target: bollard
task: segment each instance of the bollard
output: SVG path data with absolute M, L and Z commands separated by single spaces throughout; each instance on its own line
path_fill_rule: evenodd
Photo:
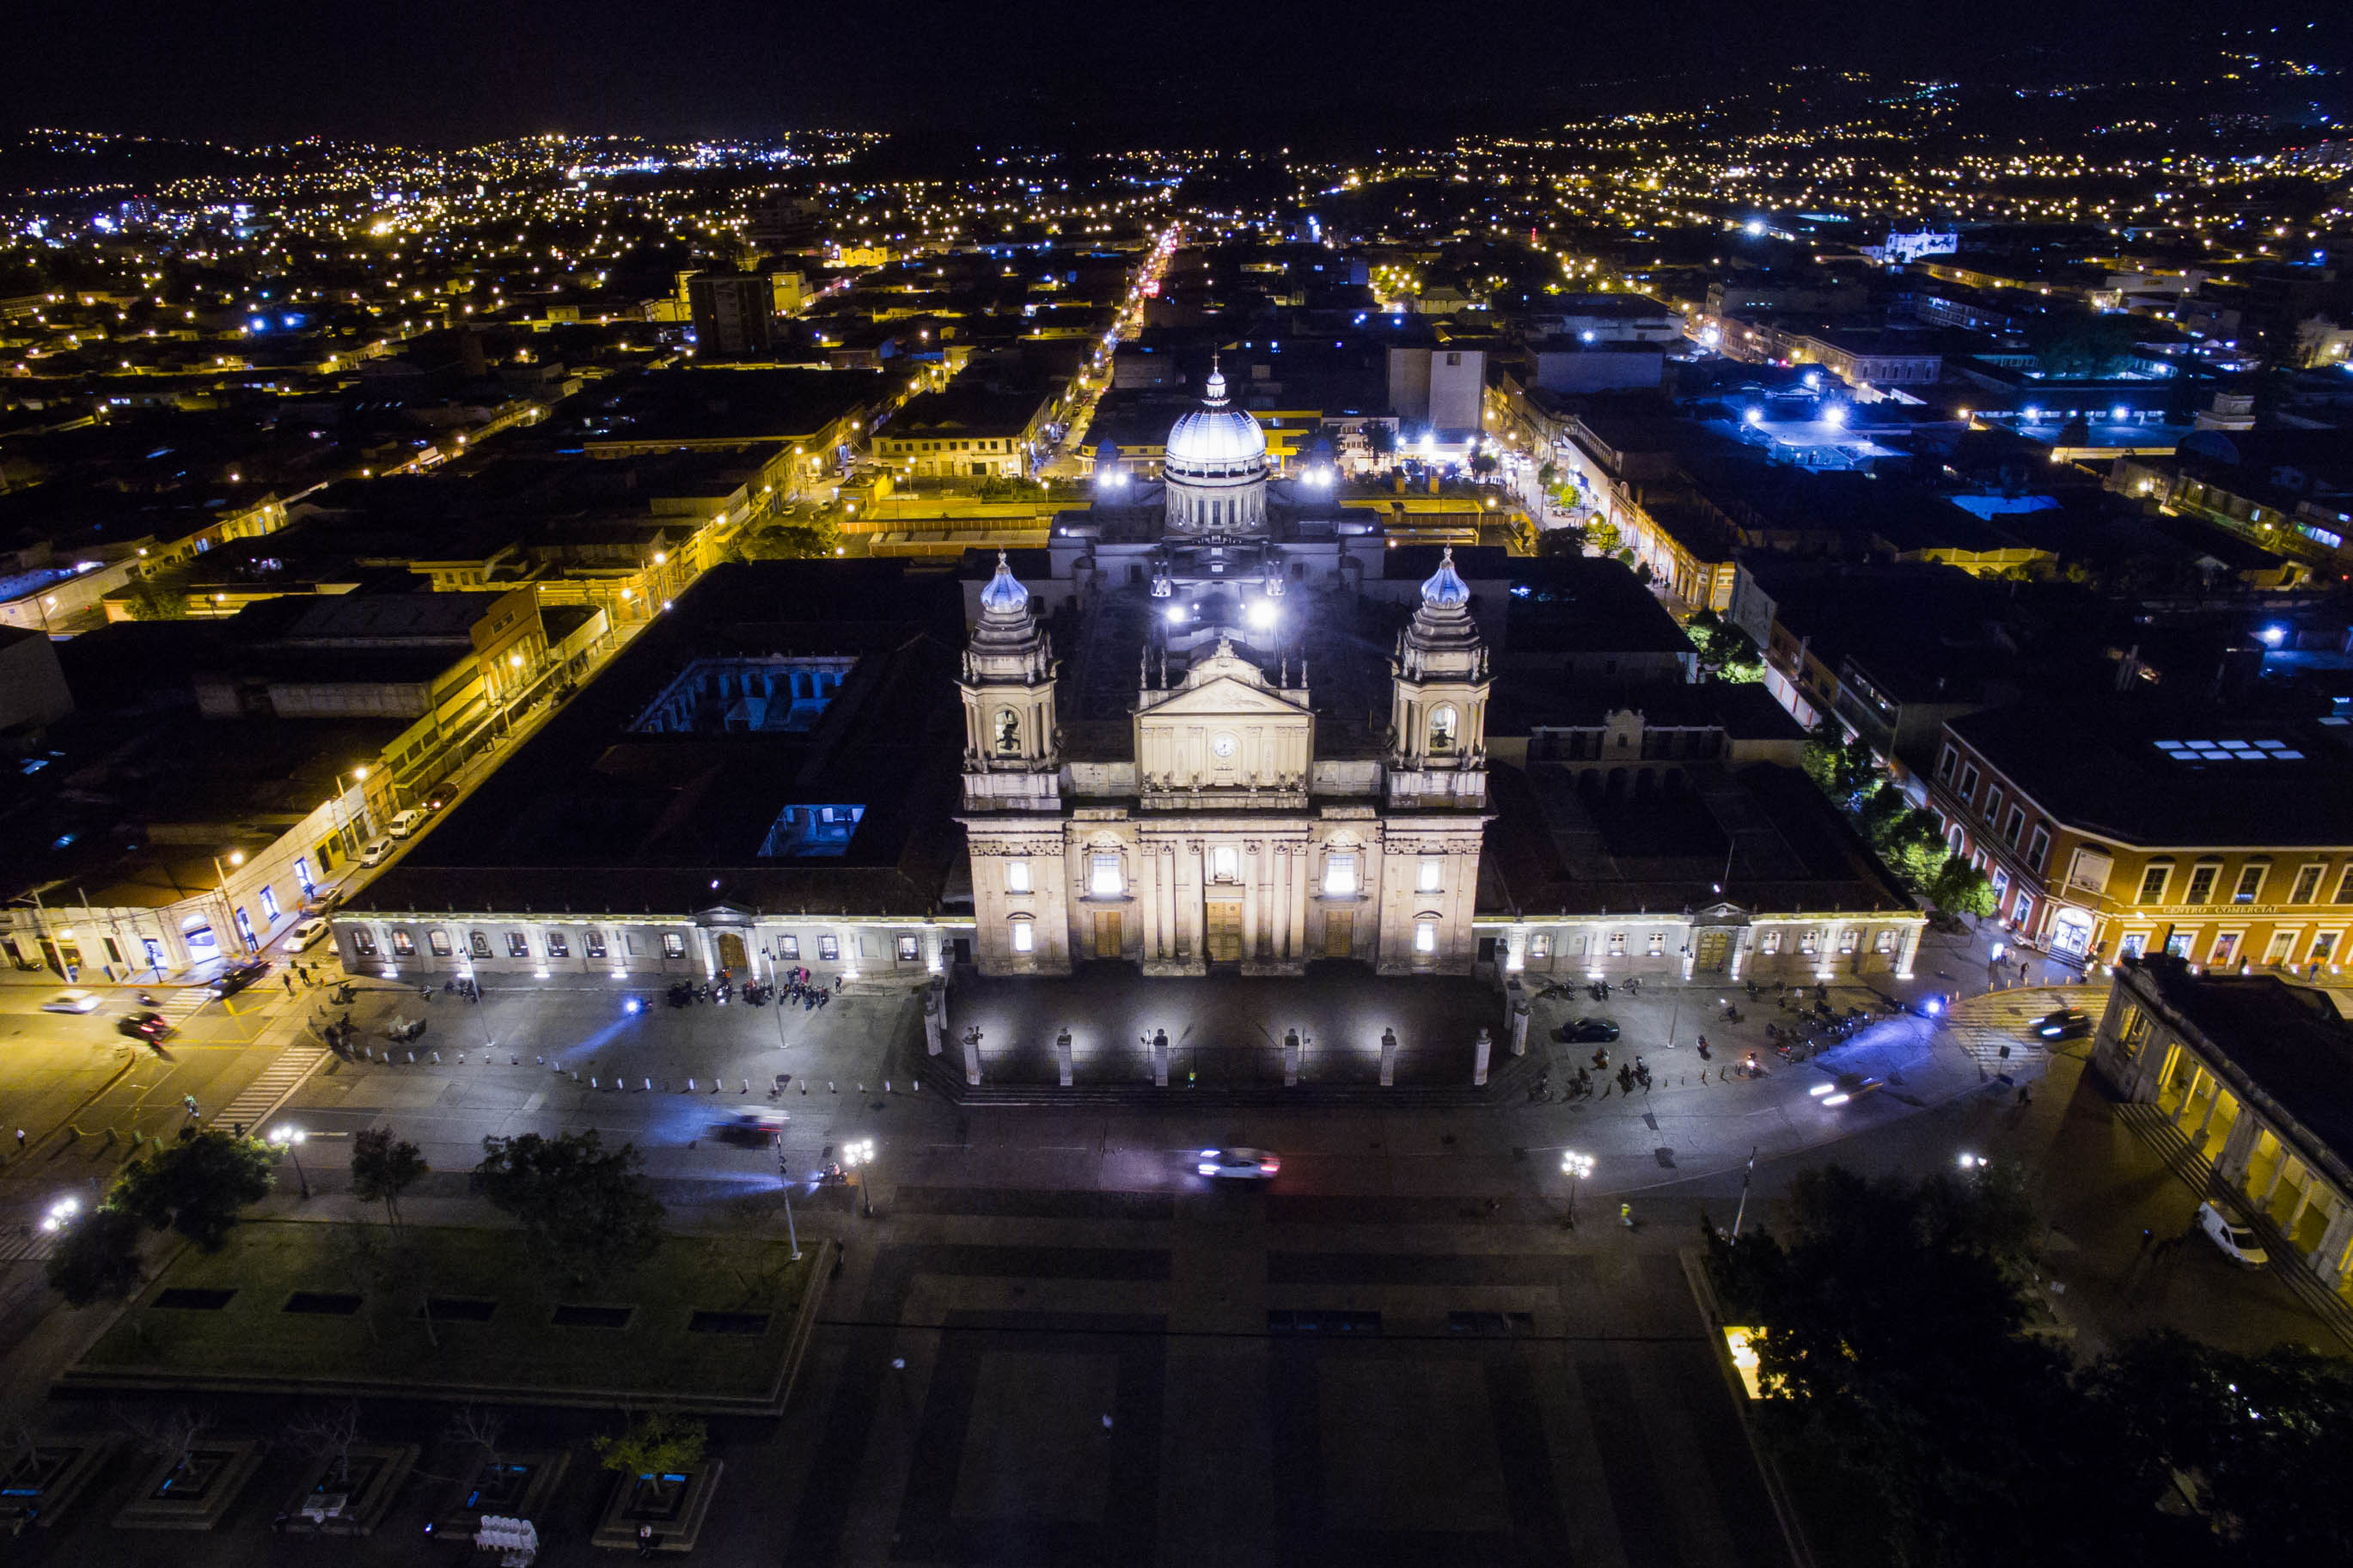
M 116 1128 L 110 1126 L 105 1131 L 105 1137 L 102 1147 L 111 1148 L 120 1139 Z
M 742 1093 L 748 1094 L 751 1092 L 751 1087 L 747 1079 L 743 1080 Z
M 519 1066 L 519 1053 L 511 1053 L 510 1065 L 514 1065 Z
M 695 1089 L 696 1079 L 691 1077 L 687 1081 L 688 1090 L 691 1091 Z
M 406 1058 L 409 1064 L 414 1065 L 416 1058 L 413 1049 L 406 1053 Z
M 466 1054 L 461 1052 L 458 1055 L 457 1061 L 457 1065 L 465 1065 L 467 1058 Z
M 715 1095 L 723 1091 L 723 1079 L 714 1079 L 712 1093 Z
M 534 1058 L 535 1064 L 542 1065 L 545 1065 L 545 1059 L 543 1056 L 536 1053 Z
M 145 1142 L 144 1134 L 134 1128 L 131 1141 L 132 1146 L 134 1150 L 142 1146 Z
M 828 1080 L 828 1089 L 829 1093 L 838 1093 L 838 1089 L 833 1080 Z
M 596 1077 L 592 1075 L 589 1080 L 592 1089 L 597 1089 L 601 1087 Z
M 649 1076 L 643 1079 L 644 1091 L 650 1092 L 652 1089 L 652 1081 Z

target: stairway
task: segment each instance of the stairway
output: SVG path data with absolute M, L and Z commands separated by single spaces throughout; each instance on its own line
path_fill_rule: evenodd
M 2151 1103 L 2131 1103 L 2117 1106 L 2117 1118 L 2158 1154 L 2168 1169 L 2200 1196 L 2253 1228 L 2263 1240 L 2272 1268 L 2305 1303 L 2347 1343 L 2353 1347 L 2353 1303 L 2324 1284 L 2267 1213 L 2259 1210 L 2237 1190 L 2216 1178 L 2211 1162 L 2200 1153 L 2160 1106 Z

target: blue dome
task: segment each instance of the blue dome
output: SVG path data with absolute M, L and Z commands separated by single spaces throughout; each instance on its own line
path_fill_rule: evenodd
M 1011 573 L 1006 553 L 1000 551 L 998 563 L 992 580 L 981 590 L 980 601 L 983 611 L 1003 615 L 1017 615 L 1025 611 L 1029 595 Z
M 1455 571 L 1450 546 L 1445 549 L 1439 570 L 1422 584 L 1420 592 L 1424 604 L 1436 608 L 1459 608 L 1467 605 L 1470 595 L 1467 585 Z

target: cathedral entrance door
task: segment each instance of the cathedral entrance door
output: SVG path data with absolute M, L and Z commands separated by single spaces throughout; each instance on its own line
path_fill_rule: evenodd
M 1720 972 L 1725 968 L 1729 942 L 1729 931 L 1718 930 L 1702 930 L 1696 936 L 1694 953 L 1694 970 L 1700 972 Z
M 1335 909 L 1326 911 L 1324 956 L 1328 958 L 1348 958 L 1353 956 L 1353 910 Z
M 1095 958 L 1103 959 L 1117 959 L 1123 955 L 1122 917 L 1118 911 L 1100 911 L 1094 915 Z
M 1210 963 L 1238 963 L 1241 957 L 1241 904 L 1234 900 L 1221 900 L 1206 903 L 1206 956 Z
M 742 937 L 733 931 L 720 932 L 716 938 L 719 965 L 738 976 L 746 976 L 748 970 L 744 943 Z

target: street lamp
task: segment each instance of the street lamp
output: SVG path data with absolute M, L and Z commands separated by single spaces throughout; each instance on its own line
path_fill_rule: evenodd
M 229 931 L 242 938 L 243 933 L 237 929 L 235 918 L 235 907 L 227 887 L 227 872 L 222 864 L 222 858 L 216 854 L 214 858 L 219 882 L 219 892 L 223 901 L 225 918 Z M 243 851 L 233 849 L 227 854 L 228 867 L 241 867 L 245 858 Z
M 306 1173 L 301 1163 L 299 1156 L 299 1148 L 306 1141 L 307 1133 L 298 1127 L 281 1125 L 271 1130 L 268 1135 L 268 1142 L 285 1150 L 292 1160 L 297 1171 L 301 1197 L 306 1200 L 310 1197 Z
M 870 1139 L 852 1142 L 845 1146 L 842 1152 L 842 1163 L 849 1169 L 861 1172 L 860 1177 L 863 1211 L 867 1217 L 872 1217 L 874 1213 L 871 1198 L 871 1169 L 875 1157 L 875 1143 Z
M 68 1195 L 59 1198 L 49 1207 L 41 1222 L 41 1228 L 46 1232 L 54 1234 L 61 1231 L 70 1224 L 80 1209 L 80 1200 L 75 1196 Z
M 1575 1205 L 1578 1184 L 1592 1173 L 1596 1162 L 1594 1156 L 1573 1151 L 1565 1151 L 1562 1156 L 1560 1170 L 1570 1177 L 1571 1184 L 1567 1213 L 1567 1226 L 1574 1229 L 1576 1222 Z

